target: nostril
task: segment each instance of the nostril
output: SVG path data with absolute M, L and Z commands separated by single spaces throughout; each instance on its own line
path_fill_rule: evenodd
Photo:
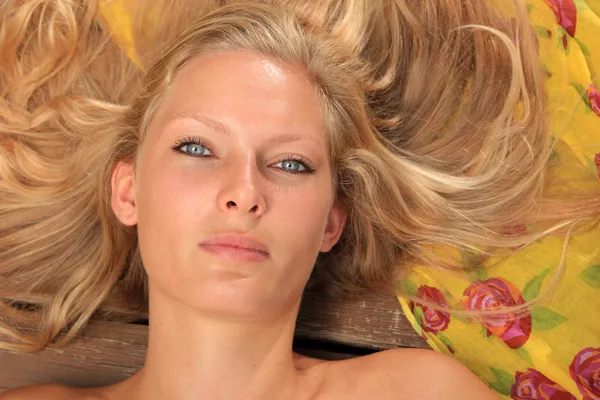
M 227 203 L 227 207 L 236 207 L 236 203 L 232 201 L 230 201 Z

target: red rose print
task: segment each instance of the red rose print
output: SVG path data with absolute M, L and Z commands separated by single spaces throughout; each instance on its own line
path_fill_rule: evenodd
M 484 281 L 476 281 L 469 286 L 464 292 L 462 302 L 467 309 L 475 311 L 499 310 L 505 307 L 516 306 L 526 304 L 519 290 L 510 282 L 502 278 L 492 278 Z M 485 316 L 482 322 L 485 327 L 493 334 L 499 338 L 508 346 L 513 349 L 519 348 L 525 344 L 530 337 L 532 326 L 532 319 L 531 314 L 527 312 L 525 315 L 516 315 L 512 313 L 501 314 L 492 316 Z
M 563 34 L 562 37 L 561 42 L 564 50 L 567 51 L 568 49 L 568 36 L 565 34 Z
M 547 5 L 551 8 L 555 15 L 558 24 L 562 26 L 565 30 L 571 37 L 575 36 L 577 17 L 577 10 L 575 5 L 574 0 L 544 0 Z
M 424 320 L 421 322 L 423 330 L 435 334 L 448 328 L 450 320 L 450 314 L 447 312 L 439 311 L 418 303 L 411 302 L 410 307 L 412 312 L 416 306 L 420 306 L 423 310 Z M 416 296 L 444 307 L 448 307 L 446 299 L 443 293 L 439 289 L 425 285 L 418 288 Z
M 548 378 L 537 370 L 528 368 L 525 372 L 517 372 L 515 376 L 515 383 L 511 388 L 511 398 L 517 400 L 576 400 L 575 396 L 568 392 L 561 386 Z
M 590 107 L 599 117 L 600 115 L 600 94 L 593 84 L 590 84 L 586 91 L 589 101 Z
M 582 350 L 575 356 L 569 368 L 570 374 L 576 383 L 579 390 L 583 396 L 583 400 L 600 400 L 600 348 L 593 348 L 589 347 Z

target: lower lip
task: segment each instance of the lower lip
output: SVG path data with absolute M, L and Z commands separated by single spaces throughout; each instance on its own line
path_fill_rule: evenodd
M 246 262 L 256 262 L 265 260 L 268 258 L 268 254 L 255 250 L 225 245 L 213 245 L 201 244 L 200 247 L 204 250 L 211 253 L 221 256 L 221 257 L 237 261 Z

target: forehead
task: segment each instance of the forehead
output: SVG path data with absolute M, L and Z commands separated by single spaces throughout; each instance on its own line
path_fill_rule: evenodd
M 179 71 L 164 98 L 156 117 L 159 126 L 179 115 L 202 114 L 227 125 L 265 134 L 275 134 L 283 129 L 324 138 L 324 124 L 320 97 L 316 88 L 312 83 L 304 66 L 285 62 L 264 55 L 241 51 L 208 54 L 197 57 L 191 60 Z

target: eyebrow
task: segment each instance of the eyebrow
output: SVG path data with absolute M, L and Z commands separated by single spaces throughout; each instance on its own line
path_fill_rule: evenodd
M 195 113 L 187 113 L 183 112 L 171 118 L 167 121 L 165 125 L 167 125 L 176 120 L 187 118 L 196 120 L 207 127 L 213 130 L 223 134 L 226 136 L 230 136 L 230 132 L 228 128 L 220 122 L 205 116 Z
M 173 121 L 184 118 L 189 118 L 197 121 L 209 128 L 228 137 L 230 136 L 230 131 L 225 125 L 218 121 L 203 115 L 195 113 L 181 113 L 176 116 L 168 120 L 165 125 L 169 124 Z M 318 140 L 310 136 L 297 134 L 280 134 L 282 135 L 277 135 L 265 140 L 265 144 L 269 146 L 298 141 L 310 141 L 315 143 L 321 147 L 321 142 Z

